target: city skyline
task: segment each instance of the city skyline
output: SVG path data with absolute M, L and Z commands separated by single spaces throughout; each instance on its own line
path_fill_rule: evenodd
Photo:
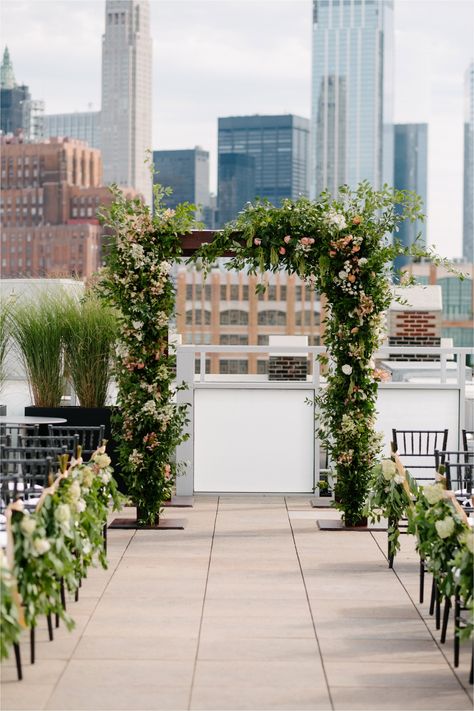
M 287 2 L 200 2 L 157 2 L 152 0 L 152 35 L 154 39 L 154 138 L 152 148 L 156 150 L 201 146 L 211 152 L 212 190 L 216 185 L 217 153 L 217 117 L 247 114 L 294 113 L 308 117 L 310 104 L 311 2 L 307 0 Z M 462 247 L 462 183 L 463 83 L 465 70 L 471 58 L 470 38 L 474 8 L 472 3 L 459 0 L 430 2 L 430 12 L 426 12 L 427 2 L 395 0 L 396 85 L 394 121 L 398 123 L 429 122 L 430 128 L 428 205 L 430 210 L 429 239 L 446 256 L 460 256 Z M 5 0 L 2 8 L 3 32 L 1 42 L 9 46 L 18 82 L 29 84 L 33 95 L 45 100 L 47 114 L 87 109 L 90 101 L 97 110 L 100 105 L 100 43 L 103 30 L 104 2 L 43 0 L 39 2 Z

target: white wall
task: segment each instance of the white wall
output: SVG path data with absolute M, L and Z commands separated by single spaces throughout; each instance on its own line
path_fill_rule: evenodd
M 225 492 L 311 492 L 313 485 L 314 453 L 314 407 L 305 403 L 305 399 L 313 396 L 313 390 L 269 389 L 247 389 L 196 389 L 194 401 L 194 490 L 202 492 L 220 491 Z

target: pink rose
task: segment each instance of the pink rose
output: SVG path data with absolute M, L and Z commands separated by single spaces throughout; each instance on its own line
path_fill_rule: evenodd
M 280 247 L 279 249 L 279 253 L 282 255 L 284 255 L 286 253 L 286 249 L 284 247 Z
M 311 244 L 311 245 L 315 243 L 315 239 L 313 238 L 309 238 L 309 244 Z
M 287 235 L 285 236 L 283 241 L 288 245 L 291 240 L 291 236 L 289 235 Z
M 300 239 L 300 243 L 305 246 L 310 244 L 310 239 L 308 237 L 304 237 Z
M 254 239 L 254 243 L 256 246 L 260 246 L 261 244 L 261 239 L 257 238 Z

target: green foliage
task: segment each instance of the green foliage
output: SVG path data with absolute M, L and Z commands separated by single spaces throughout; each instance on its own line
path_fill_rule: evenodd
M 449 563 L 461 602 L 462 606 L 468 610 L 469 618 L 465 627 L 460 630 L 460 639 L 469 638 L 474 630 L 474 595 L 473 588 L 474 580 L 473 576 L 474 566 L 474 533 L 472 530 L 462 533 L 459 539 L 460 546 L 450 562 Z
M 66 368 L 81 406 L 86 407 L 103 407 L 106 401 L 107 391 L 112 374 L 112 359 L 118 334 L 118 325 L 116 313 L 94 294 L 88 293 L 80 302 L 72 298 L 64 299 L 64 348 Z
M 304 198 L 283 201 L 279 208 L 265 201 L 250 205 L 209 244 L 203 246 L 193 258 L 202 260 L 207 269 L 224 253 L 233 251 L 234 255 L 227 263 L 228 269 L 245 269 L 252 274 L 283 270 L 298 275 L 327 298 L 328 306 L 324 337 L 329 356 L 320 359 L 327 366 L 327 386 L 318 397 L 318 435 L 335 465 L 335 488 L 336 506 L 342 510 L 346 525 L 357 525 L 363 516 L 370 475 L 380 449 L 381 439 L 374 429 L 379 375 L 374 367 L 372 356 L 379 346 L 384 329 L 384 314 L 392 299 L 391 264 L 394 258 L 407 252 L 397 241 L 392 245 L 388 237 L 402 221 L 422 219 L 419 197 L 411 193 L 396 191 L 386 186 L 380 191 L 374 191 L 366 181 L 354 191 L 343 185 L 336 200 L 324 192 L 316 203 Z
M 16 583 L 8 567 L 6 557 L 0 548 L 0 626 L 1 630 L 0 639 L 0 659 L 4 659 L 8 657 L 11 646 L 15 643 L 19 641 L 21 630 L 18 607 L 15 603 L 13 597 L 13 591 Z
M 119 508 L 121 503 L 110 465 L 110 458 L 105 453 L 105 447 L 101 447 L 93 455 L 90 462 L 85 465 L 81 460 L 73 461 L 68 471 L 57 478 L 33 513 L 24 510 L 21 501 L 15 503 L 11 512 L 11 529 L 13 540 L 13 569 L 1 569 L 2 600 L 0 607 L 1 620 L 6 629 L 0 649 L 0 656 L 7 656 L 9 646 L 16 641 L 19 630 L 19 622 L 13 601 L 12 592 L 15 580 L 22 601 L 26 625 L 32 627 L 36 625 L 39 616 L 51 613 L 59 615 L 70 630 L 74 623 L 61 604 L 61 578 L 70 591 L 74 592 L 90 566 L 98 562 L 105 568 L 107 564 L 104 548 L 103 530 L 111 501 L 115 509 Z
M 369 491 L 365 509 L 368 517 L 373 521 L 379 521 L 382 517 L 388 520 L 389 555 L 393 557 L 400 548 L 399 537 L 399 522 L 403 517 L 407 516 L 413 505 L 418 492 L 418 485 L 408 472 L 400 473 L 397 469 L 392 459 L 385 459 L 375 465 L 372 469 L 368 487 Z
M 126 479 L 129 494 L 137 507 L 139 525 L 153 525 L 157 520 L 164 501 L 169 497 L 177 471 L 172 459 L 175 448 L 184 438 L 182 432 L 186 419 L 186 407 L 174 402 L 175 390 L 172 385 L 175 369 L 175 358 L 168 345 L 168 322 L 174 311 L 175 293 L 170 273 L 173 263 L 182 253 L 180 235 L 189 231 L 193 224 L 194 205 L 184 204 L 173 210 L 164 208 L 161 203 L 166 191 L 156 186 L 155 216 L 140 200 L 127 200 L 119 189 L 113 189 L 114 201 L 101 218 L 112 234 L 107 250 L 106 267 L 101 274 L 98 289 L 102 296 L 118 313 L 120 334 L 116 372 L 118 388 L 117 410 L 113 422 L 118 440 L 121 470 Z
M 6 358 L 9 350 L 10 341 L 9 326 L 11 303 L 9 300 L 1 299 L 0 302 L 0 392 L 4 384 L 6 378 L 5 365 Z
M 9 322 L 12 336 L 20 352 L 27 375 L 33 399 L 35 405 L 42 407 L 58 407 L 64 390 L 64 377 L 62 357 L 63 333 L 63 311 L 60 296 L 44 292 L 40 292 L 34 299 L 22 298 L 12 305 Z
M 421 557 L 426 563 L 428 569 L 435 578 L 441 595 L 448 597 L 454 594 L 457 586 L 457 582 L 454 575 L 452 561 L 456 556 L 464 538 L 471 531 L 454 505 L 451 500 L 445 496 L 441 483 L 429 486 L 423 487 L 414 508 L 409 517 L 410 525 L 410 530 L 416 534 L 417 542 L 417 549 Z

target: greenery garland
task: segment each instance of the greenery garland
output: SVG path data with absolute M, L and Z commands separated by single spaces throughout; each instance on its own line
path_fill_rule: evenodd
M 366 515 L 373 521 L 379 521 L 382 517 L 388 520 L 388 529 L 389 558 L 393 559 L 400 547 L 399 535 L 400 537 L 399 523 L 402 518 L 407 516 L 414 505 L 414 501 L 418 495 L 418 484 L 405 469 L 398 470 L 395 463 L 392 459 L 383 459 L 372 468 L 368 487 L 369 491 L 365 507 Z
M 358 525 L 363 518 L 370 473 L 380 450 L 381 436 L 374 431 L 378 382 L 384 375 L 376 370 L 372 358 L 384 334 L 384 314 L 393 298 L 391 265 L 396 256 L 409 252 L 396 241 L 393 245 L 389 235 L 397 231 L 399 223 L 406 219 L 413 221 L 423 218 L 418 197 L 411 193 L 396 191 L 387 187 L 379 191 L 374 191 L 366 181 L 354 191 L 342 186 L 336 200 L 324 192 L 316 203 L 304 198 L 283 201 L 280 208 L 265 201 L 250 205 L 209 244 L 203 246 L 193 259 L 202 259 L 206 268 L 224 253 L 234 253 L 227 265 L 229 269 L 245 269 L 251 274 L 283 270 L 297 274 L 327 299 L 324 340 L 329 356 L 320 358 L 326 367 L 327 386 L 316 399 L 318 410 L 318 435 L 335 465 L 335 489 L 336 505 L 342 512 L 346 526 Z M 434 257 L 415 246 L 410 253 Z
M 64 609 L 61 599 L 61 579 L 72 593 L 76 590 L 82 577 L 86 575 L 88 567 L 98 562 L 105 568 L 107 564 L 104 548 L 103 528 L 107 521 L 110 502 L 116 510 L 122 503 L 110 465 L 110 460 L 103 445 L 93 454 L 90 463 L 84 464 L 81 458 L 72 461 L 68 470 L 59 475 L 54 484 L 44 492 L 35 510 L 31 512 L 25 509 L 21 500 L 15 503 L 11 512 L 10 526 L 13 543 L 13 567 L 9 568 L 5 556 L 0 559 L 0 582 L 2 597 L 0 604 L 0 621 L 2 629 L 2 642 L 0 646 L 0 659 L 8 655 L 10 646 L 18 640 L 21 629 L 18 610 L 12 595 L 15 585 L 21 599 L 25 622 L 28 627 L 35 627 L 39 616 L 51 613 L 59 615 L 70 630 L 75 623 Z
M 472 547 L 472 538 L 468 538 L 472 532 L 446 494 L 445 490 L 441 482 L 423 487 L 414 507 L 409 515 L 410 531 L 416 534 L 417 542 L 417 549 L 422 559 L 426 562 L 427 568 L 435 578 L 442 597 L 449 597 L 454 594 L 458 585 L 455 575 L 452 561 L 456 556 L 460 548 L 467 543 Z
M 117 408 L 112 420 L 119 443 L 119 458 L 121 471 L 126 480 L 129 495 L 137 507 L 138 525 L 156 525 L 164 501 L 169 498 L 177 472 L 173 457 L 176 446 L 184 440 L 183 429 L 186 419 L 187 405 L 175 404 L 175 356 L 171 354 L 168 339 L 168 324 L 174 312 L 175 292 L 171 275 L 172 264 L 182 253 L 180 235 L 189 231 L 193 224 L 194 206 L 185 203 L 174 210 L 162 208 L 161 199 L 166 192 L 158 187 L 155 193 L 155 215 L 139 199 L 128 200 L 118 188 L 113 188 L 114 201 L 101 217 L 112 234 L 107 255 L 107 265 L 100 275 L 99 292 L 118 312 L 120 335 L 116 369 L 118 389 Z

